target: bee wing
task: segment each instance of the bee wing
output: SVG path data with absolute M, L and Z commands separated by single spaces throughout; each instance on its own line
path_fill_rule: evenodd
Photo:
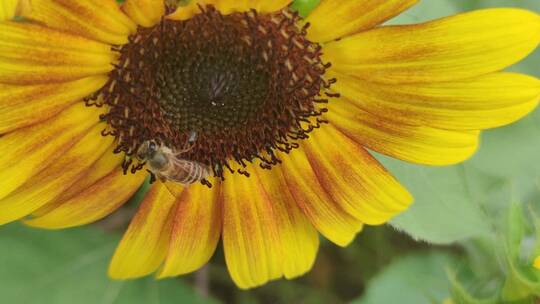
M 181 194 L 183 192 L 184 186 L 181 184 L 175 182 L 165 181 L 163 184 L 171 195 L 176 198 L 178 198 Z

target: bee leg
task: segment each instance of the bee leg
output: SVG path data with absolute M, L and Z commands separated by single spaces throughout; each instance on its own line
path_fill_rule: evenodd
M 146 171 L 150 173 L 150 179 L 149 183 L 152 184 L 157 181 L 157 179 L 154 173 L 149 170 Z
M 208 187 L 208 188 L 212 188 L 212 183 L 207 180 L 207 179 L 204 178 L 200 180 L 201 184 L 202 184 Z
M 181 150 L 177 151 L 175 151 L 174 155 L 175 157 L 179 157 L 181 155 L 187 152 L 188 152 L 193 149 L 194 145 L 194 143 L 188 141 L 188 142 L 185 143 L 183 148 Z

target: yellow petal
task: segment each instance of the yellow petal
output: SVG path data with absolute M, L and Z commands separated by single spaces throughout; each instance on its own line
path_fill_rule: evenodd
M 540 256 L 536 258 L 534 262 L 534 267 L 538 269 L 540 269 Z
M 272 169 L 275 175 L 281 185 L 287 185 L 282 188 L 288 190 L 300 208 L 310 220 L 312 223 L 326 238 L 340 246 L 346 246 L 353 240 L 355 236 L 362 228 L 362 222 L 352 216 L 330 197 L 318 180 L 317 176 L 303 151 L 294 151 L 287 156 L 283 160 L 282 168 L 276 168 Z
M 282 270 L 285 277 L 289 279 L 299 276 L 310 270 L 315 260 L 319 244 L 319 237 L 317 231 L 306 216 L 298 206 L 290 192 L 287 189 L 287 185 L 283 183 L 283 179 L 276 178 L 274 171 L 262 170 L 256 167 L 252 171 L 253 177 L 258 179 L 272 204 L 273 214 L 275 219 L 282 248 Z
M 119 245 L 112 259 L 109 269 L 109 276 L 115 279 L 126 279 L 144 276 L 156 271 L 167 255 L 171 233 L 172 223 L 172 216 L 174 211 L 176 198 L 170 194 L 169 190 L 165 187 L 163 183 L 159 182 L 154 184 L 141 204 L 137 213 L 130 224 Z
M 322 0 L 321 2 L 306 19 L 311 25 L 308 31 L 308 39 L 315 42 L 326 42 L 347 36 L 362 31 L 370 29 L 396 16 L 418 2 L 418 0 L 343 0 L 339 1 L 331 0 Z
M 331 126 L 325 126 L 309 135 L 310 139 L 302 143 L 309 161 L 322 187 L 337 204 L 354 217 L 367 224 L 381 224 L 386 222 L 391 218 L 408 207 L 412 201 L 412 196 L 383 168 L 381 164 L 362 147 L 346 137 Z
M 448 81 L 469 78 L 501 70 L 519 61 L 532 52 L 540 43 L 540 16 L 532 12 L 518 9 L 500 8 L 475 11 L 417 25 L 395 26 L 388 26 L 360 33 L 328 44 L 324 47 L 325 59 L 333 64 L 335 69 L 363 80 L 386 83 L 408 83 Z
M 49 229 L 60 229 L 83 225 L 99 220 L 115 211 L 125 203 L 137 190 L 144 181 L 146 174 L 142 172 L 124 175 L 121 167 L 117 165 L 115 170 L 108 175 L 102 178 L 78 194 L 68 199 L 59 198 L 54 203 L 55 207 L 48 212 L 30 220 L 24 222 L 31 226 Z M 101 158 L 109 158 L 112 153 L 107 150 L 107 155 Z
M 59 159 L 79 140 L 87 133 L 88 129 L 97 124 L 99 120 L 99 116 L 103 110 L 95 108 L 88 108 L 81 102 L 63 111 L 59 115 L 39 124 L 12 132 L 0 138 L 0 179 L 2 183 L 0 190 L 0 199 L 4 198 L 32 177 Z
M 117 57 L 107 45 L 40 26 L 25 23 L 3 22 L 0 26 L 0 74 L 0 83 L 15 84 L 42 84 L 75 80 L 94 75 L 101 75 L 107 73 L 113 69 L 112 63 Z
M 100 158 L 107 148 L 111 146 L 113 141 L 113 137 L 104 137 L 100 134 L 104 126 L 102 125 L 97 125 L 70 149 L 66 151 L 62 151 L 63 155 L 48 167 L 31 178 L 15 191 L 6 197 L 0 200 L 0 225 L 19 219 L 31 213 L 56 198 L 83 176 L 96 160 Z M 15 167 L 21 166 L 16 163 Z
M 422 125 L 446 129 L 466 129 L 473 130 L 493 128 L 505 125 L 515 121 L 532 111 L 537 105 L 540 98 L 540 80 L 526 75 L 510 73 L 494 73 L 466 80 L 437 83 L 424 83 L 391 85 L 364 81 L 339 73 L 331 73 L 331 77 L 335 77 L 339 80 L 332 88 L 351 101 L 353 105 L 365 111 L 386 119 L 398 121 L 405 124 Z
M 136 26 L 120 9 L 115 0 L 80 0 L 76 1 L 70 0 L 32 0 L 32 10 L 24 17 L 41 22 L 52 28 L 65 31 L 95 40 L 111 44 L 125 44 L 129 35 L 135 32 Z
M 146 27 L 151 27 L 160 22 L 162 17 L 165 13 L 165 7 L 164 0 L 126 0 L 122 7 L 125 13 L 135 22 L 141 26 Z
M 450 165 L 466 160 L 478 149 L 479 131 L 458 131 L 439 129 L 427 126 L 402 124 L 398 121 L 379 117 L 360 109 L 353 105 L 352 101 L 342 97 L 331 102 L 328 106 L 329 111 L 327 117 L 332 125 L 359 144 L 373 150 L 396 158 L 415 163 L 434 165 Z
M 54 116 L 71 105 L 101 88 L 107 81 L 107 76 L 94 76 L 71 82 L 21 86 L 23 85 L 12 85 L 0 84 L 0 135 L 20 128 L 25 127 L 41 122 Z
M 176 210 L 174 210 L 172 232 L 168 253 L 163 268 L 158 275 L 159 278 L 175 276 L 195 271 L 207 263 L 213 254 L 217 246 L 221 233 L 221 225 L 222 215 L 220 202 L 218 201 L 219 197 L 220 186 L 218 182 L 212 181 L 213 186 L 211 190 L 206 186 L 199 184 L 191 185 L 185 189 L 179 197 Z
M 244 289 L 258 286 L 282 276 L 281 262 L 282 252 L 277 225 L 271 201 L 262 188 L 258 179 L 254 178 L 247 178 L 239 174 L 231 174 L 223 184 L 223 189 L 221 198 L 223 206 L 223 243 L 226 262 L 232 279 L 239 287 Z

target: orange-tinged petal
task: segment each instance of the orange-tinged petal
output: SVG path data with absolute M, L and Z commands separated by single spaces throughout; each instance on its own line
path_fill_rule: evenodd
M 308 31 L 308 39 L 315 42 L 326 42 L 347 36 L 351 34 L 370 29 L 388 20 L 409 8 L 418 2 L 418 0 L 344 0 L 340 1 L 330 0 L 322 0 L 320 4 L 314 9 L 306 19 L 311 25 Z
M 473 77 L 501 70 L 519 61 L 532 52 L 540 43 L 540 15 L 529 11 L 507 8 L 479 10 L 421 24 L 401 26 L 388 26 L 360 33 L 329 44 L 324 46 L 325 60 L 332 63 L 335 69 L 363 80 L 386 83 L 408 83 L 448 81 Z
M 217 246 L 221 233 L 221 224 L 222 220 L 221 205 L 219 201 L 220 184 L 217 180 L 212 182 L 213 186 L 210 190 L 207 186 L 200 184 L 191 185 L 184 190 L 179 197 L 177 203 L 177 207 L 172 216 L 173 218 L 172 233 L 167 256 L 163 267 L 157 276 L 161 278 L 175 276 L 191 272 L 196 270 L 206 264 L 213 254 Z
M 96 161 L 88 171 L 89 172 L 68 189 L 62 193 L 59 197 L 32 213 L 32 216 L 37 217 L 48 213 L 66 201 L 80 194 L 101 180 L 114 173 L 123 162 L 125 156 L 122 154 L 115 154 L 114 151 L 115 147 L 113 146 L 103 154 L 101 158 Z
M 88 129 L 97 124 L 99 120 L 99 115 L 104 111 L 96 108 L 88 108 L 81 102 L 65 110 L 58 115 L 42 123 L 7 134 L 0 138 L 0 179 L 2 183 L 0 190 L 0 199 L 4 198 L 19 187 L 29 179 L 59 159 L 82 137 L 87 133 Z
M 75 67 L 67 65 L 63 66 L 52 66 L 36 65 L 29 63 L 15 63 L 4 61 L 0 59 L 0 83 L 11 84 L 18 84 L 25 85 L 61 82 L 76 80 L 86 77 L 105 74 L 112 70 L 112 66 L 110 67 L 103 66 L 99 67 L 83 67 L 77 66 Z
M 259 12 L 268 13 L 279 11 L 291 4 L 292 0 L 276 0 L 272 1 L 264 0 L 253 0 L 248 2 L 250 2 L 250 8 L 254 8 L 255 9 Z
M 282 273 L 281 265 L 282 249 L 279 238 L 279 234 L 271 201 L 256 178 L 247 178 L 239 174 L 231 174 L 223 184 L 221 199 L 223 206 L 223 243 L 226 262 L 232 279 L 242 289 L 259 286 L 271 280 L 281 277 Z
M 72 197 L 66 200 L 58 199 L 55 208 L 48 212 L 25 222 L 27 224 L 31 226 L 50 229 L 60 229 L 83 225 L 99 220 L 115 211 L 125 203 L 137 190 L 144 181 L 146 174 L 139 172 L 135 174 L 124 175 L 121 167 L 117 166 L 115 170 L 108 175 L 93 184 L 83 191 Z M 110 152 L 105 152 L 110 155 Z
M 176 204 L 176 199 L 162 182 L 154 184 L 142 202 L 137 213 L 130 224 L 114 254 L 109 269 L 109 276 L 115 279 L 126 279 L 139 277 L 147 275 L 157 270 L 167 255 L 172 226 L 172 217 Z
M 179 6 L 176 11 L 171 14 L 167 16 L 168 19 L 180 21 L 188 20 L 194 16 L 201 13 L 201 7 L 205 7 L 207 5 L 212 5 L 223 14 L 225 15 L 240 11 L 241 12 L 249 10 L 248 0 L 239 1 L 237 0 L 194 0 L 189 2 L 189 4 L 185 6 Z
M 63 50 L 75 51 L 81 53 L 111 54 L 111 49 L 110 45 L 61 31 L 30 23 L 12 22 L 1 22 L 0 27 L 2 34 L 0 38 L 1 44 L 7 46 L 18 45 L 26 47 L 40 47 Z
M 32 37 L 28 36 L 26 40 L 18 39 L 13 39 L 8 37 L 0 38 L 0 42 L 4 42 L 0 47 L 1 62 L 17 64 L 30 64 L 46 66 L 56 66 L 65 65 L 80 66 L 99 67 L 103 68 L 108 67 L 115 61 L 117 56 L 111 51 L 100 53 L 94 53 L 85 51 L 64 49 L 64 47 L 57 47 L 45 46 L 33 44 Z
M 340 246 L 346 246 L 353 240 L 355 236 L 362 228 L 362 222 L 352 216 L 348 213 L 325 192 L 307 158 L 303 151 L 294 151 L 287 156 L 283 161 L 282 168 L 276 168 L 272 169 L 275 175 L 281 185 L 287 185 L 286 187 L 300 208 L 306 215 L 312 223 L 326 238 Z
M 19 0 L 2 0 L 0 3 L 0 21 L 11 20 L 16 14 L 17 8 L 19 4 Z
M 175 20 L 179 21 L 183 21 L 187 20 L 200 13 L 201 13 L 200 7 L 198 1 L 190 1 L 188 5 L 179 7 L 172 13 L 166 16 L 167 19 Z
M 408 207 L 412 201 L 412 196 L 383 168 L 381 164 L 362 147 L 343 135 L 331 126 L 325 126 L 310 135 L 310 139 L 302 143 L 308 159 L 321 185 L 331 198 L 350 214 L 366 224 L 381 224 L 386 222 L 391 218 Z
M 151 27 L 160 22 L 161 19 L 165 13 L 165 7 L 164 0 L 126 0 L 122 7 L 125 13 L 135 22 L 139 25 L 145 27 Z
M 319 244 L 319 237 L 317 231 L 303 212 L 299 208 L 290 192 L 287 189 L 287 185 L 283 183 L 283 179 L 276 178 L 273 172 L 257 168 L 251 171 L 255 175 L 252 177 L 258 179 L 272 204 L 273 212 L 277 227 L 282 248 L 282 270 L 285 277 L 289 279 L 302 275 L 311 268 L 315 260 Z
M 264 13 L 269 13 L 278 11 L 288 6 L 293 0 L 278 0 L 274 1 L 260 0 L 194 0 L 185 6 L 181 6 L 173 13 L 166 17 L 173 20 L 185 20 L 189 19 L 195 15 L 201 13 L 200 6 L 211 5 L 215 6 L 221 13 L 225 15 L 237 12 L 246 12 L 254 8 L 257 12 Z
M 113 69 L 113 62 L 117 56 L 113 53 L 108 45 L 41 26 L 26 23 L 2 22 L 0 28 L 1 35 L 0 40 L 0 83 L 15 84 L 45 84 L 53 82 L 60 82 L 80 79 L 89 76 L 106 74 Z
M 136 26 L 120 9 L 115 0 L 80 0 L 76 1 L 70 0 L 32 0 L 32 10 L 24 16 L 27 18 L 32 19 L 43 23 L 50 27 L 72 33 L 95 40 L 111 44 L 125 44 L 129 35 L 135 32 Z
M 434 165 L 450 165 L 466 160 L 478 149 L 479 131 L 458 131 L 441 129 L 420 125 L 410 125 L 401 123 L 397 120 L 393 120 L 379 117 L 358 108 L 349 100 L 343 97 L 331 102 L 328 106 L 329 111 L 327 116 L 331 124 L 359 144 L 373 150 L 396 158 L 415 163 Z
M 508 124 L 517 120 L 532 111 L 537 105 L 540 98 L 540 80 L 526 75 L 510 73 L 494 73 L 465 80 L 446 82 L 407 84 L 392 85 L 363 81 L 356 78 L 339 73 L 330 73 L 331 77 L 336 77 L 339 81 L 332 87 L 348 99 L 355 106 L 380 117 L 399 121 L 406 124 L 423 125 L 446 129 L 467 129 L 472 130 L 493 128 Z
M 101 88 L 107 81 L 107 76 L 94 76 L 71 82 L 35 85 L 14 85 L 0 84 L 0 135 L 20 128 L 25 127 L 41 122 L 54 116 L 71 105 Z
M 246 169 L 250 174 L 249 178 L 239 174 L 228 175 L 223 185 L 221 196 L 221 202 L 223 206 L 223 243 L 226 261 L 231 276 L 236 284 L 241 288 L 252 288 L 281 277 L 292 278 L 300 276 L 309 270 L 314 262 L 319 243 L 317 232 L 311 223 L 295 202 L 293 197 L 288 191 L 283 179 L 275 179 L 274 170 L 269 171 L 250 164 Z
M 2 0 L 0 4 L 0 21 L 6 21 L 11 20 L 18 16 L 20 16 L 29 11 L 30 7 L 30 0 Z
M 112 145 L 113 138 L 100 136 L 103 125 L 97 125 L 89 132 L 69 150 L 63 151 L 63 155 L 48 167 L 25 182 L 22 186 L 6 197 L 0 200 L 0 225 L 19 219 L 31 213 L 56 198 L 83 176 L 96 160 L 100 158 L 107 148 Z M 20 166 L 16 164 L 17 169 Z

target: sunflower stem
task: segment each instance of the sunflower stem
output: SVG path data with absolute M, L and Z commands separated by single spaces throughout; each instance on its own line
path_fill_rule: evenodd
M 198 270 L 195 274 L 195 287 L 197 291 L 198 295 L 199 294 L 204 298 L 208 298 L 209 296 L 209 290 L 210 286 L 209 277 L 209 267 L 210 266 L 206 265 L 205 266 Z

